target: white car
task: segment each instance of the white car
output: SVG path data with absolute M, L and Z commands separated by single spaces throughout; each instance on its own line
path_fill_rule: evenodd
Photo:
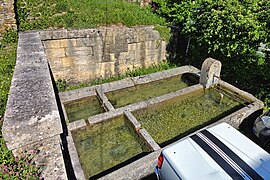
M 192 180 L 198 180 L 241 179 L 254 179 L 258 180 L 263 179 L 270 179 L 270 155 L 264 150 L 231 126 L 226 123 L 222 123 L 201 131 L 189 137 L 179 141 L 163 149 L 158 159 L 158 164 L 155 170 L 158 179 L 167 180 L 175 180 L 179 179 Z

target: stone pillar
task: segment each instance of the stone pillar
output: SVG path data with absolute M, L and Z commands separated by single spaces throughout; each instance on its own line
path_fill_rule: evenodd
M 208 88 L 218 83 L 218 82 L 220 78 L 221 66 L 222 66 L 221 62 L 212 58 L 208 58 L 203 62 L 201 70 L 200 83 L 201 84 L 205 87 L 203 88 Z
M 17 28 L 15 16 L 14 7 L 14 0 L 0 0 L 0 37 L 2 37 L 2 34 L 8 29 L 14 29 L 16 30 Z

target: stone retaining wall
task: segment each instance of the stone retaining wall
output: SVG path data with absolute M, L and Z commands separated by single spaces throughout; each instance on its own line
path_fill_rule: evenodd
M 17 29 L 16 21 L 15 19 L 14 4 L 14 0 L 0 0 L 0 38 L 1 38 L 4 32 L 8 29 Z
M 166 59 L 166 42 L 161 40 L 159 32 L 153 29 L 153 26 L 143 26 L 130 28 L 124 27 L 118 28 L 112 27 L 97 29 L 74 30 L 42 31 L 40 33 L 41 38 L 55 79 L 63 79 L 73 83 L 83 82 L 125 73 L 128 69 L 131 70 L 140 67 L 147 67 L 153 64 L 157 64 Z

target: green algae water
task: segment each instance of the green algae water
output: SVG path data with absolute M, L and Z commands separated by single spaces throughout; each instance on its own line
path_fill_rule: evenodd
M 76 148 L 77 149 L 82 167 L 87 178 L 102 172 L 119 164 L 122 163 L 139 154 L 150 151 L 148 147 L 141 142 L 139 136 L 129 127 L 124 116 L 120 116 L 101 123 L 82 129 L 72 132 Z
M 71 122 L 82 119 L 86 120 L 91 116 L 104 112 L 104 109 L 102 108 L 100 103 L 97 97 L 96 96 L 93 96 L 85 98 L 78 100 L 69 102 L 64 104 L 66 112 L 68 117 L 68 121 Z
M 197 91 L 183 97 L 182 96 L 157 104 L 150 106 L 150 107 L 133 112 L 134 115 L 146 130 L 150 133 L 154 140 L 162 146 L 173 139 L 182 134 L 197 127 L 197 128 L 201 126 L 222 118 L 243 107 L 241 103 L 235 101 L 215 90 L 211 89 L 211 90 L 205 93 L 203 91 Z
M 142 101 L 156 97 L 182 89 L 189 86 L 190 85 L 194 85 L 182 79 L 181 76 L 175 76 L 169 78 L 160 80 L 145 84 L 139 85 L 132 87 L 119 90 L 106 93 L 106 95 L 111 103 L 116 108 L 122 107 L 127 105 Z

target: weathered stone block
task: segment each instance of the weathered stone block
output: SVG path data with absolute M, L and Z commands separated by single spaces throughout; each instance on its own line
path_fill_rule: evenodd
M 81 180 L 86 180 L 85 175 L 84 177 L 84 173 L 82 169 L 81 164 L 79 160 L 78 154 L 76 149 L 70 130 L 67 137 L 68 148 L 69 152 L 72 165 L 75 175 L 76 179 Z
M 139 130 L 140 136 L 143 137 L 143 138 L 150 147 L 155 151 L 159 150 L 160 149 L 161 149 L 159 146 L 152 137 L 146 130 L 146 129 L 143 128 Z
M 211 58 L 207 58 L 203 63 L 201 73 L 200 80 L 200 84 L 201 84 L 206 88 L 208 88 L 218 83 L 218 82 L 220 78 L 221 66 L 221 62 Z
M 18 70 L 14 71 L 13 78 L 14 76 L 13 80 L 19 80 L 35 78 L 42 77 L 48 79 L 50 79 L 50 75 L 47 73 L 49 70 L 47 65 L 43 65 L 45 66 L 22 66 L 16 69 Z
M 66 55 L 65 48 L 59 48 L 55 49 L 45 49 L 45 52 L 48 58 L 64 57 L 66 57 Z
M 39 35 L 41 39 L 42 40 L 47 40 L 58 39 L 62 39 L 67 38 L 67 30 L 65 29 L 61 30 L 49 30 L 39 31 Z
M 61 39 L 59 40 L 53 40 L 47 41 L 43 41 L 44 48 L 48 49 L 52 49 L 63 48 L 68 47 L 68 40 L 66 39 Z
M 60 118 L 52 86 L 50 79 L 42 77 L 36 77 L 38 78 L 28 79 L 13 80 L 7 104 L 7 109 L 5 115 L 5 120 L 3 124 L 3 135 L 9 149 L 14 149 L 18 147 L 38 141 L 62 133 L 62 127 Z
M 68 124 L 68 129 L 71 131 L 84 127 L 87 125 L 84 119 L 80 119 L 82 120 L 77 120 L 74 122 Z
M 43 47 L 40 43 L 32 44 L 24 44 L 24 45 L 21 43 L 19 43 L 19 47 L 17 49 L 17 54 L 25 54 L 38 53 L 42 51 L 44 51 Z
M 80 56 L 78 57 L 83 56 L 93 56 L 93 47 L 74 47 L 70 48 L 70 47 L 66 49 L 66 56 Z
M 103 104 L 106 111 L 111 111 L 115 110 L 115 109 L 112 104 L 108 101 L 104 102 Z
M 44 52 L 39 52 L 41 53 L 23 54 L 17 54 L 17 58 L 16 65 L 17 67 L 24 66 L 47 66 L 47 61 L 46 56 Z
M 113 82 L 110 83 L 110 91 L 118 90 L 121 89 L 130 87 L 134 86 L 134 84 L 132 78 L 127 78 L 125 79 Z
M 135 85 L 143 84 L 151 82 L 151 79 L 149 75 L 142 75 L 144 76 L 133 77 L 132 80 L 133 81 Z
M 138 132 L 141 127 L 141 125 L 135 117 L 128 111 L 124 111 L 125 116 L 126 116 L 129 121 Z
M 63 67 L 69 67 L 74 65 L 74 58 L 70 57 L 64 57 L 66 58 L 61 58 L 62 63 Z

